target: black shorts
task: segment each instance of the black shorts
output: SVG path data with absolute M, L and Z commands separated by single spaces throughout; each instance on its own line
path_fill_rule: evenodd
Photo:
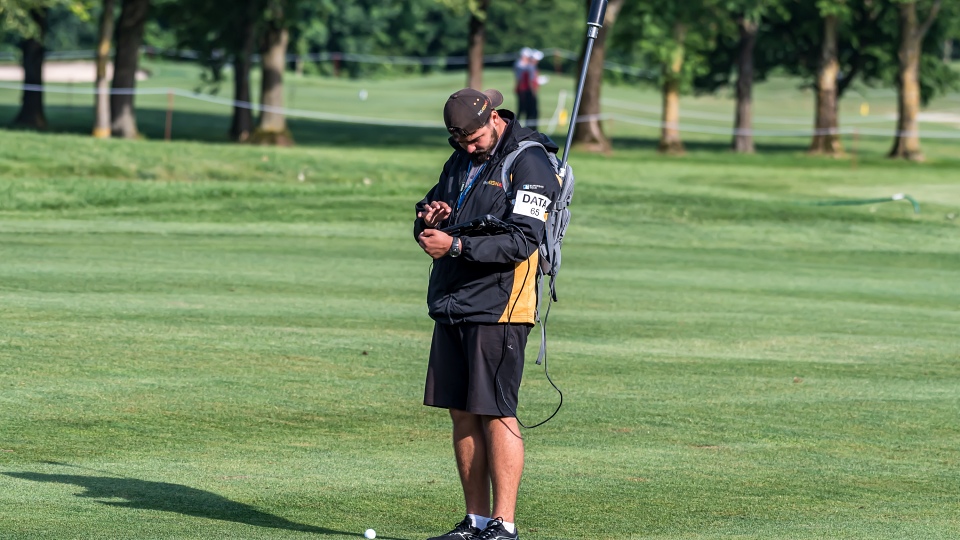
M 432 341 L 424 394 L 424 404 L 429 406 L 461 410 L 476 414 L 503 417 L 515 417 L 524 361 L 524 351 L 531 326 L 512 324 L 468 324 L 448 325 L 436 322 Z

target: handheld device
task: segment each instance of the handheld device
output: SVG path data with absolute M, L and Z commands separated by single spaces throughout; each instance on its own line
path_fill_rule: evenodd
M 514 227 L 509 224 L 499 219 L 492 215 L 488 214 L 468 221 L 439 229 L 452 236 L 486 236 L 507 233 Z

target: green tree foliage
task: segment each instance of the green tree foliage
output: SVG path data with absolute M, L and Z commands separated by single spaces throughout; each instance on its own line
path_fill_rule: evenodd
M 0 27 L 6 33 L 28 39 L 37 36 L 39 31 L 31 17 L 31 12 L 43 9 L 56 10 L 60 8 L 66 9 L 81 21 L 89 21 L 92 1 L 88 0 L 0 0 Z
M 300 54 L 337 53 L 425 57 L 464 57 L 467 53 L 469 20 L 479 2 L 444 0 L 409 0 L 402 2 L 385 2 L 381 0 L 326 0 L 302 5 L 298 19 L 305 22 L 292 28 L 293 49 Z M 573 48 L 570 36 L 582 34 L 584 23 L 583 9 L 579 0 L 523 0 L 501 1 L 494 0 L 484 17 L 487 28 L 485 50 L 486 54 L 515 53 L 525 46 L 540 48 Z M 338 66 L 344 76 L 359 77 L 402 72 L 416 72 L 443 69 L 446 65 L 396 64 L 382 64 L 343 61 Z M 327 62 L 308 67 L 331 75 L 334 71 L 334 62 Z
M 291 37 L 291 52 L 304 56 L 334 53 L 424 57 L 462 57 L 466 55 L 469 18 L 479 4 L 474 0 L 318 0 L 294 2 L 291 8 L 295 15 L 288 20 Z M 146 25 L 144 44 L 151 49 L 170 50 L 175 48 L 200 52 L 200 58 L 210 69 L 209 83 L 217 83 L 220 69 L 228 62 L 242 10 L 237 2 L 222 0 L 156 0 L 151 3 L 151 16 Z M 583 33 L 583 8 L 579 0 L 494 0 L 486 16 L 489 30 L 485 50 L 487 54 L 516 53 L 523 47 L 575 49 L 580 41 L 569 37 Z M 51 33 L 57 39 L 47 47 L 53 50 L 73 50 L 92 47 L 96 40 L 96 19 L 100 3 L 92 0 L 0 0 L 0 18 L 8 34 L 25 35 L 31 32 L 27 10 L 34 5 L 51 6 Z M 340 62 L 342 75 L 353 77 L 441 69 L 450 66 L 359 62 Z M 307 60 L 304 69 L 333 74 L 335 64 L 330 61 L 313 64 Z M 562 66 L 566 69 L 573 69 L 568 59 Z M 264 10 L 266 0 L 256 0 Z
M 203 81 L 208 88 L 216 93 L 223 78 L 223 69 L 230 61 L 232 54 L 237 53 L 237 36 L 241 31 L 242 21 L 245 11 L 237 6 L 240 2 L 221 0 L 160 0 L 154 6 L 155 15 L 148 26 L 145 40 L 148 45 L 160 49 L 180 49 L 198 52 L 197 60 L 209 68 Z
M 679 129 L 679 95 L 692 91 L 694 78 L 708 71 L 708 53 L 714 48 L 719 36 L 733 31 L 730 27 L 733 23 L 726 10 L 725 0 L 693 0 L 681 3 L 670 0 L 653 0 L 646 2 L 625 2 L 614 38 L 613 48 L 620 48 L 638 55 L 642 61 L 657 68 L 659 75 L 657 82 L 663 92 L 663 125 L 659 149 L 668 153 L 682 153 L 683 149 Z
M 55 10 L 69 9 L 77 19 L 84 20 L 89 19 L 89 5 L 79 0 L 0 0 L 0 26 L 21 51 L 21 62 L 24 72 L 24 84 L 29 85 L 43 85 L 42 73 L 46 47 L 45 41 L 50 29 L 51 12 Z M 43 90 L 24 90 L 22 96 L 22 105 L 19 113 L 13 121 L 14 125 L 30 129 L 45 129 L 47 125 L 43 102 Z
M 790 14 L 789 18 L 775 21 L 764 37 L 762 49 L 769 51 L 764 58 L 768 66 L 781 68 L 786 72 L 800 77 L 806 86 L 814 86 L 821 60 L 821 46 L 823 38 L 823 19 L 833 15 L 837 20 L 837 59 L 839 64 L 838 93 L 842 96 L 852 83 L 857 80 L 867 85 L 880 85 L 885 78 L 884 70 L 895 66 L 886 66 L 890 62 L 895 62 L 895 34 L 889 26 L 892 14 L 891 3 L 887 0 L 820 1 L 813 3 L 794 0 L 787 5 Z
M 531 47 L 539 49 L 557 48 L 578 50 L 586 29 L 586 14 L 582 0 L 516 0 L 512 1 L 494 0 L 491 4 L 488 16 L 488 51 L 497 53 L 516 52 L 523 47 Z
M 626 2 L 618 22 L 618 27 L 613 39 L 612 48 L 643 64 L 658 69 L 659 78 L 653 81 L 658 87 L 668 80 L 678 80 L 682 93 L 689 93 L 694 89 L 693 80 L 709 71 L 708 56 L 722 36 L 736 33 L 733 21 L 722 0 L 693 0 L 689 2 L 677 2 L 670 0 L 652 0 L 644 2 Z M 669 68 L 682 58 L 677 71 Z
M 161 15 L 169 10 L 171 6 L 181 5 L 179 0 L 151 0 L 151 11 L 153 15 L 147 20 L 144 30 L 144 45 L 150 49 L 159 50 L 171 50 L 177 47 L 177 26 L 173 24 L 171 20 Z M 235 1 L 222 11 L 221 17 L 231 17 L 233 12 L 237 10 Z M 203 0 L 196 0 L 203 3 Z
M 31 14 L 37 10 L 47 10 L 47 22 L 48 28 L 45 38 L 45 47 L 50 50 L 73 50 L 90 47 L 95 38 L 95 28 L 90 24 L 91 16 L 91 5 L 98 3 L 93 0 L 0 0 L 0 53 L 18 53 L 22 40 L 40 38 L 40 30 Z
M 895 0 L 821 0 L 817 2 L 802 0 L 784 0 L 780 6 L 763 19 L 756 49 L 755 63 L 758 80 L 765 78 L 773 69 L 800 77 L 803 85 L 813 87 L 819 67 L 824 14 L 838 15 L 838 59 L 840 66 L 838 89 L 841 97 L 854 82 L 870 86 L 892 87 L 896 78 L 899 31 Z M 953 86 L 955 77 L 942 67 L 943 43 L 957 19 L 953 3 L 948 2 L 930 30 L 930 39 L 924 42 L 924 74 L 921 83 L 924 102 Z M 708 68 L 703 70 L 695 81 L 695 90 L 711 92 L 731 82 L 736 48 L 735 35 L 726 33 L 719 36 L 716 49 L 708 55 Z M 937 59 L 941 60 L 938 67 L 933 65 Z
M 466 41 L 467 26 L 465 17 L 462 24 L 457 24 L 458 18 L 450 9 L 434 0 L 412 0 L 405 2 L 386 2 L 375 0 L 327 0 L 321 3 L 304 3 L 300 8 L 299 20 L 309 22 L 292 27 L 292 38 L 297 53 L 304 54 L 342 53 L 358 55 L 433 56 L 445 56 L 449 50 L 452 41 Z M 367 62 L 342 62 L 328 61 L 312 67 L 326 73 L 340 73 L 352 77 L 368 76 L 379 73 L 418 70 L 423 68 L 419 65 L 378 65 Z
M 87 50 L 95 47 L 97 40 L 97 27 L 96 22 L 100 3 L 96 2 L 94 6 L 89 6 L 81 12 L 80 16 L 68 5 L 62 4 L 51 7 L 48 15 L 49 30 L 45 40 L 45 46 L 48 50 L 57 51 Z
M 943 1 L 940 11 L 930 27 L 922 43 L 922 53 L 920 71 L 921 102 L 925 105 L 935 97 L 960 88 L 960 73 L 943 62 L 943 49 L 944 41 L 960 34 L 960 3 L 953 1 Z M 918 2 L 918 9 L 922 15 L 929 12 L 930 2 Z
M 734 84 L 737 77 L 737 63 L 741 45 L 741 36 L 736 23 L 741 20 L 756 25 L 757 42 L 753 51 L 753 78 L 756 83 L 765 80 L 773 70 L 781 66 L 782 62 L 774 33 L 795 23 L 790 8 L 795 0 L 729 0 L 723 7 L 726 15 L 734 24 L 723 24 L 712 49 L 706 55 L 704 68 L 697 73 L 693 80 L 693 90 L 698 93 L 712 93 L 724 87 Z

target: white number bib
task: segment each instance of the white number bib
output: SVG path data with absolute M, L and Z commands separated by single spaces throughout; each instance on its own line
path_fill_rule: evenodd
M 515 214 L 534 218 L 545 222 L 547 218 L 547 211 L 552 201 L 544 196 L 531 191 L 517 191 L 513 212 Z

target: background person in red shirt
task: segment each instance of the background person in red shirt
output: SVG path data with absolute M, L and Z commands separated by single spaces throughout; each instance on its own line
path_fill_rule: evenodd
M 517 120 L 524 119 L 523 125 L 536 129 L 539 117 L 538 106 L 539 75 L 538 64 L 544 55 L 541 51 L 525 47 L 520 51 L 520 56 L 515 65 L 516 92 L 518 101 Z

